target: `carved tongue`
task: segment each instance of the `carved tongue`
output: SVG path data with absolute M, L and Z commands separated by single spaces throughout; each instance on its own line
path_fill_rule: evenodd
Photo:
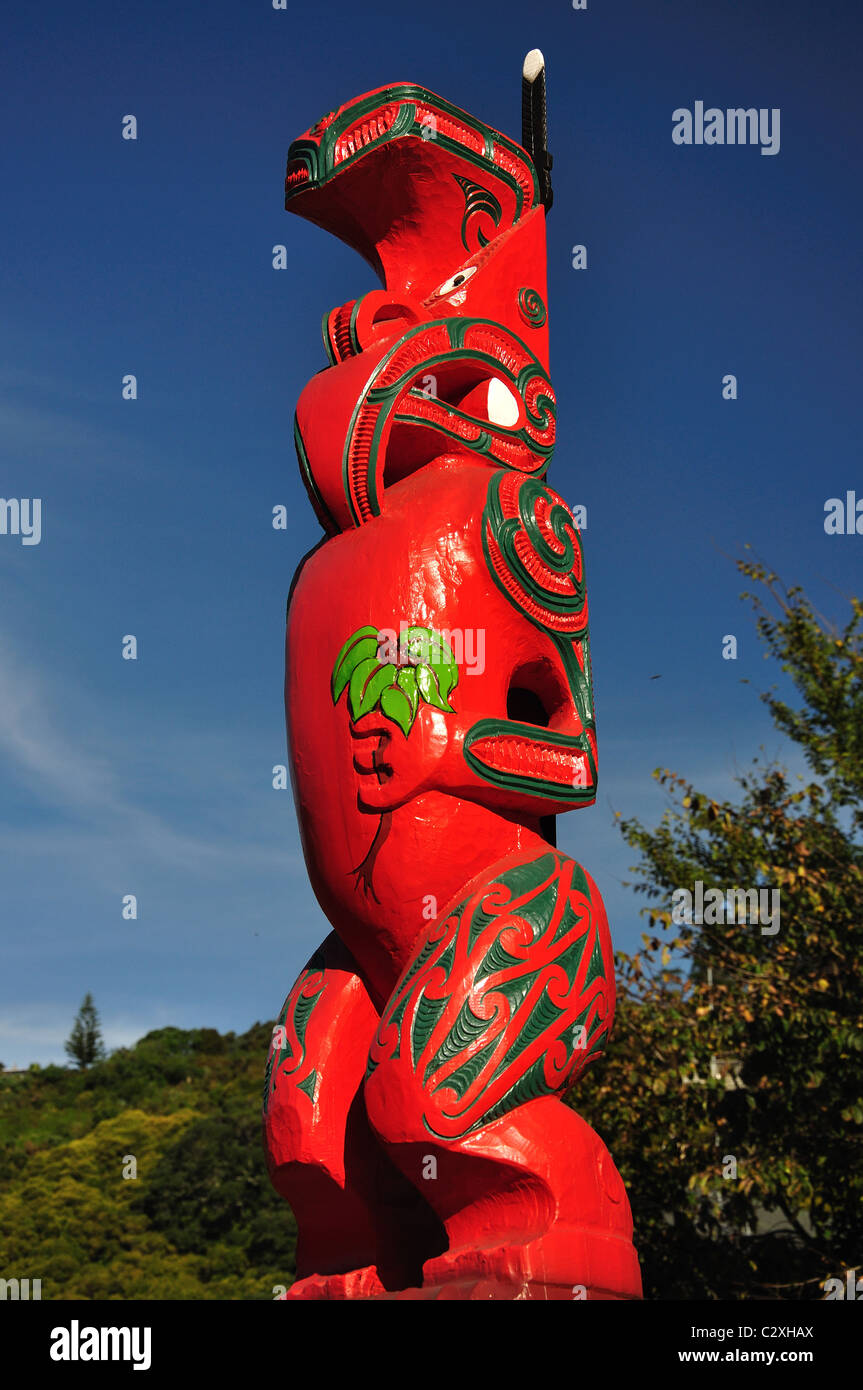
M 590 781 L 588 762 L 585 752 L 577 748 L 571 748 L 513 734 L 497 734 L 475 740 L 471 746 L 471 754 L 497 772 L 550 782 L 561 786 L 574 787 L 588 786 Z

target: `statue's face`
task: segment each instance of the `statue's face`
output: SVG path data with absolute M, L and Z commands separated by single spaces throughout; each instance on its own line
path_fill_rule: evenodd
M 596 773 L 586 601 L 578 537 L 565 506 L 542 481 L 555 441 L 555 397 L 548 378 L 548 335 L 545 306 L 545 217 L 531 163 L 517 146 L 421 89 L 403 85 L 374 93 L 331 114 L 291 146 L 286 205 L 353 245 L 378 270 L 384 287 L 327 314 L 323 334 L 331 365 L 308 382 L 297 409 L 296 442 L 307 490 L 329 539 L 305 563 L 289 614 L 287 704 L 297 805 L 305 837 L 331 877 L 362 861 L 377 816 L 412 804 L 416 835 L 430 852 L 447 825 L 415 804 L 428 792 L 459 798 L 532 822 L 594 800 Z
M 554 444 L 555 400 L 548 378 L 548 333 L 545 305 L 545 216 L 532 163 L 519 146 L 433 95 L 407 83 L 368 94 L 326 116 L 290 147 L 285 205 L 349 243 L 375 267 L 384 286 L 331 311 L 324 319 L 324 341 L 331 366 L 314 376 L 300 396 L 295 438 L 306 483 L 323 528 L 331 535 L 368 523 L 385 509 L 387 488 L 444 454 L 454 453 L 538 476 L 546 468 Z
M 555 436 L 555 396 L 546 369 L 547 335 L 540 283 L 544 294 L 544 213 L 541 207 L 498 242 L 476 254 L 442 284 L 433 284 L 423 301 L 389 289 L 376 291 L 331 312 L 324 324 L 331 366 L 314 375 L 299 397 L 294 433 L 306 484 L 322 525 L 332 535 L 370 522 L 385 510 L 387 489 L 435 459 L 452 453 L 531 476 L 542 476 L 552 456 Z
M 308 561 L 295 591 L 288 627 L 288 706 L 301 809 L 317 797 L 329 806 L 341 799 L 344 817 L 391 810 L 433 789 L 517 815 L 546 816 L 594 800 L 595 764 L 582 690 L 572 676 L 574 642 L 537 624 L 541 600 L 543 525 L 560 555 L 560 569 L 580 552 L 562 511 L 555 517 L 542 484 L 460 460 L 440 461 L 392 488 L 383 516 L 322 546 Z M 525 528 L 508 526 L 512 500 L 498 495 L 509 479 L 517 490 L 533 490 L 539 540 L 535 557 Z M 508 550 L 536 563 L 533 593 L 524 589 L 525 609 L 514 604 L 506 579 L 516 594 L 520 572 L 506 568 Z M 569 596 L 583 630 L 586 613 L 582 586 L 570 578 Z M 555 598 L 567 596 L 565 583 Z

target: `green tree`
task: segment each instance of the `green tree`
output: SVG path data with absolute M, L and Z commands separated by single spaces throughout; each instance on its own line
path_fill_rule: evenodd
M 219 1242 L 243 1251 L 250 1269 L 261 1266 L 292 1271 L 296 1230 L 288 1205 L 277 1195 L 268 1178 L 261 1139 L 259 1115 L 221 1114 L 205 1117 L 190 1125 L 163 1153 L 148 1185 L 138 1200 L 153 1229 L 163 1233 L 179 1253 L 207 1253 Z
M 98 1014 L 91 995 L 88 991 L 85 997 L 74 1023 L 71 1034 L 65 1044 L 65 1052 L 83 1069 L 104 1058 L 106 1054 L 102 1038 Z
M 268 1301 L 293 1278 L 296 1229 L 290 1210 L 269 1183 L 260 1135 L 260 1086 L 273 1024 L 260 1022 L 239 1037 L 209 1029 L 162 1028 L 88 1069 L 38 1068 L 0 1084 L 0 1221 L 4 1258 L 41 1272 L 43 1299 L 246 1299 Z M 136 1159 L 136 1172 L 129 1173 L 128 1158 Z
M 841 631 L 819 616 L 800 589 L 787 589 L 759 563 L 740 562 L 739 569 L 758 586 L 751 593 L 759 638 L 790 679 L 800 705 L 789 705 L 772 689 L 762 695 L 776 726 L 803 751 L 810 774 L 794 779 L 781 766 L 757 760 L 738 780 L 739 801 L 715 801 L 672 772 L 656 771 L 672 802 L 655 830 L 634 819 L 621 819 L 622 835 L 640 853 L 635 888 L 646 897 L 650 930 L 636 954 L 618 953 L 619 1011 L 609 1055 L 572 1099 L 606 1138 L 629 1188 L 648 1298 L 823 1298 L 825 1281 L 863 1263 L 863 936 L 860 907 L 863 885 L 863 604 L 855 597 Z M 673 895 L 701 881 L 705 889 L 780 889 L 779 931 L 728 919 L 680 922 Z

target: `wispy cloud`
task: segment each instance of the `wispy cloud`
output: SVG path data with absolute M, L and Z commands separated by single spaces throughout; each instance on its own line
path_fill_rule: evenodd
M 40 477 L 56 475 L 59 483 L 68 485 L 70 466 L 79 460 L 91 483 L 95 472 L 112 473 L 126 480 L 147 480 L 152 483 L 170 478 L 177 463 L 162 451 L 156 451 L 127 430 L 105 420 L 105 407 L 111 405 L 108 382 L 101 391 L 95 391 L 90 380 L 43 380 L 34 373 L 0 366 L 0 434 L 4 442 L 4 473 L 13 475 L 38 463 Z M 119 380 L 109 384 L 116 393 L 115 402 L 120 402 Z M 186 460 L 183 466 L 197 473 L 195 462 Z
M 100 729 L 99 748 L 64 720 L 56 699 L 48 695 L 46 678 L 18 656 L 8 638 L 0 633 L 0 762 L 44 808 L 57 815 L 84 848 L 90 846 L 95 862 L 104 863 L 105 840 L 122 838 L 125 845 L 133 845 L 138 855 L 168 865 L 187 868 L 243 865 L 285 872 L 293 860 L 286 850 L 244 842 L 239 835 L 202 837 L 191 833 L 135 802 L 127 793 L 128 748 L 105 749 L 105 722 L 91 709 L 90 727 Z M 14 830 L 4 839 L 8 850 L 13 841 L 19 851 L 48 852 L 46 832 L 38 828 Z M 200 766 L 188 767 L 190 800 L 201 801 Z M 172 767 L 172 793 L 177 792 L 177 769 Z M 86 821 L 86 834 L 82 837 L 81 821 Z M 122 780 L 116 769 L 124 769 Z

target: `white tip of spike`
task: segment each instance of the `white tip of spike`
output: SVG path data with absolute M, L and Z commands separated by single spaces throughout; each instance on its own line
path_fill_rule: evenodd
M 540 49 L 533 49 L 526 55 L 523 66 L 523 78 L 529 82 L 533 83 L 545 67 L 545 59 Z

